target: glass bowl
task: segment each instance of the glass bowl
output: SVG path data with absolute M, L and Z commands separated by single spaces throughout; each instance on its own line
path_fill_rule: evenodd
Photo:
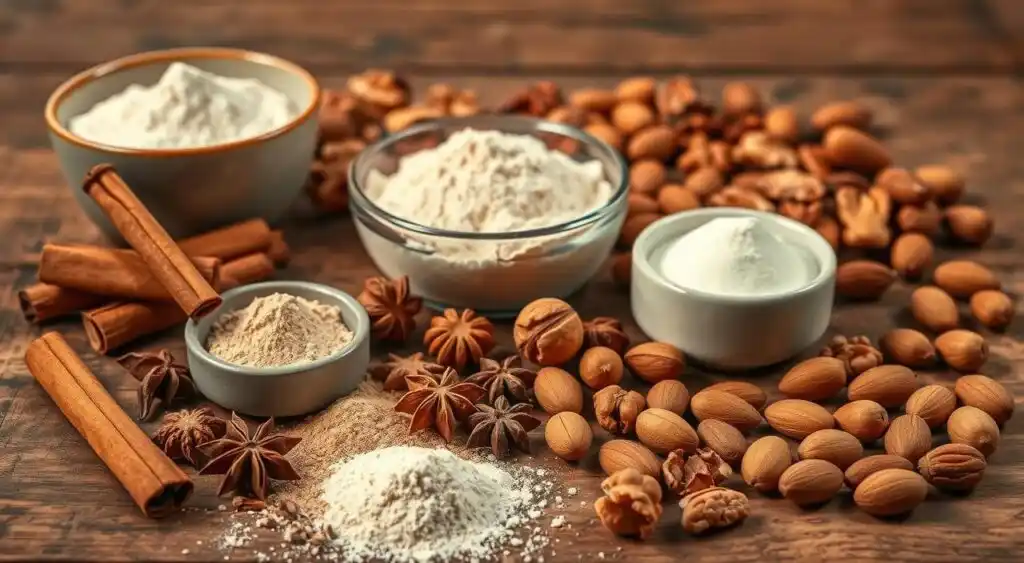
M 524 305 L 540 297 L 565 297 L 579 289 L 596 273 L 611 252 L 627 212 L 628 172 L 623 156 L 607 144 L 572 126 L 526 117 L 501 115 L 481 115 L 469 117 L 440 119 L 417 125 L 389 136 L 364 150 L 352 163 L 349 170 L 350 206 L 358 234 L 367 252 L 382 273 L 391 278 L 408 275 L 412 289 L 430 308 L 471 308 L 490 317 L 514 317 Z M 470 232 L 446 230 L 423 225 L 395 215 L 376 205 L 366 193 L 373 171 L 388 177 L 396 172 L 401 158 L 439 145 L 451 135 L 467 128 L 533 136 L 580 162 L 598 161 L 612 194 L 606 204 L 567 222 L 540 228 L 509 232 Z

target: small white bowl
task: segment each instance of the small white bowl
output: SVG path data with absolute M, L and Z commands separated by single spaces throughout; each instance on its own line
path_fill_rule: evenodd
M 793 357 L 820 339 L 829 325 L 834 295 L 836 256 L 827 241 L 812 229 L 798 222 L 778 215 L 737 208 L 709 208 L 675 214 L 659 220 L 649 226 L 635 242 L 632 261 L 631 304 L 634 317 L 640 328 L 652 339 L 672 344 L 680 349 L 689 357 L 711 367 L 729 370 L 751 369 L 774 364 Z M 669 242 L 719 217 L 755 217 L 771 233 L 805 252 L 813 268 L 813 278 L 803 287 L 794 291 L 763 296 L 742 296 L 718 295 L 679 287 L 666 279 L 654 263 Z

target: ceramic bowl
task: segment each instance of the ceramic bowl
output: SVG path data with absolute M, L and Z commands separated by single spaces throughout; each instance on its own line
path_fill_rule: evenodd
M 97 206 L 82 192 L 81 185 L 86 172 L 96 164 L 111 163 L 138 197 L 172 236 L 182 238 L 255 216 L 274 222 L 287 208 L 304 186 L 315 151 L 320 90 L 315 78 L 301 67 L 279 58 L 246 50 L 211 48 L 190 48 L 148 52 L 125 57 L 93 67 L 67 80 L 55 90 L 44 107 L 51 142 L 67 182 L 78 204 L 106 235 L 117 242 L 122 239 Z M 132 84 L 154 84 L 170 64 L 180 61 L 223 76 L 258 79 L 288 96 L 300 110 L 298 115 L 284 126 L 253 138 L 205 147 L 177 149 L 139 149 L 100 144 L 75 135 L 67 128 L 70 120 Z
M 709 208 L 675 214 L 661 219 L 650 225 L 635 242 L 632 263 L 631 299 L 633 314 L 640 328 L 653 339 L 673 344 L 691 358 L 711 367 L 729 370 L 751 369 L 774 364 L 793 357 L 820 339 L 829 325 L 833 303 L 836 266 L 835 253 L 826 240 L 810 227 L 779 215 L 734 208 Z M 812 277 L 805 286 L 793 291 L 763 296 L 740 296 L 718 295 L 682 288 L 667 280 L 656 265 L 668 243 L 712 220 L 721 217 L 755 217 L 775 236 L 801 250 L 811 265 Z
M 292 281 L 273 281 L 239 287 L 223 293 L 223 305 L 198 321 L 188 320 L 185 329 L 185 339 L 189 364 L 193 378 L 200 393 L 222 407 L 252 416 L 267 417 L 297 416 L 318 410 L 354 390 L 365 377 L 370 359 L 370 322 L 365 310 L 353 297 L 342 291 L 320 284 Z M 343 321 L 354 334 L 352 341 L 335 353 L 314 362 L 291 366 L 267 368 L 255 368 L 228 363 L 207 351 L 206 341 L 213 324 L 224 314 L 248 306 L 254 299 L 274 293 L 285 293 L 337 306 L 341 309 Z
M 628 173 L 624 160 L 615 149 L 583 131 L 568 125 L 521 116 L 501 115 L 480 115 L 469 117 L 440 119 L 420 124 L 386 137 L 365 150 L 351 164 L 349 174 L 350 207 L 358 234 L 371 259 L 387 277 L 409 276 L 412 292 L 423 297 L 426 305 L 435 309 L 470 308 L 491 318 L 515 317 L 524 305 L 540 297 L 566 297 L 584 285 L 602 266 L 614 246 L 627 211 Z M 396 171 L 399 161 L 408 155 L 435 147 L 450 136 L 467 128 L 535 137 L 578 161 L 599 163 L 605 181 L 611 185 L 611 195 L 604 205 L 566 222 L 545 227 L 509 232 L 464 232 L 433 228 L 395 215 L 375 204 L 369 196 L 371 174 L 375 172 L 388 176 Z M 461 247 L 489 259 L 449 260 L 435 249 Z M 529 251 L 493 259 L 489 257 L 502 254 L 498 249 L 526 244 L 533 245 Z

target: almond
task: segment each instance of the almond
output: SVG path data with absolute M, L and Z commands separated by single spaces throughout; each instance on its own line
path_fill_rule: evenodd
M 630 252 L 622 252 L 614 255 L 612 259 L 611 272 L 612 278 L 616 285 L 623 287 L 628 287 L 631 280 L 631 274 L 632 264 Z
M 903 457 L 914 463 L 930 450 L 932 438 L 929 426 L 921 417 L 911 414 L 906 414 L 893 419 L 885 435 L 884 444 L 886 453 Z
M 940 333 L 956 328 L 959 324 L 959 311 L 956 303 L 950 295 L 940 288 L 933 286 L 924 286 L 916 289 L 911 295 L 911 312 L 916 320 L 930 330 Z
M 684 384 L 677 380 L 665 380 L 657 383 L 648 391 L 646 398 L 647 404 L 649 408 L 655 408 L 664 409 L 675 413 L 679 415 L 683 415 L 689 405 L 690 397 L 688 390 Z
M 704 389 L 707 390 L 722 391 L 739 397 L 758 410 L 764 407 L 767 401 L 767 397 L 764 391 L 758 386 L 747 381 L 731 380 L 726 380 L 711 385 Z
M 701 421 L 712 419 L 725 422 L 744 432 L 752 430 L 761 424 L 762 419 L 757 410 L 748 403 L 735 395 L 723 391 L 713 390 L 702 390 L 692 397 L 691 404 L 691 409 L 695 417 Z
M 850 401 L 863 400 L 871 400 L 887 408 L 893 408 L 903 405 L 914 391 L 918 389 L 919 383 L 915 373 L 911 370 L 903 366 L 888 364 L 875 367 L 864 372 L 850 383 L 848 390 L 848 397 Z
M 746 439 L 738 429 L 720 420 L 709 419 L 700 422 L 697 428 L 697 433 L 703 445 L 709 448 L 717 454 L 727 463 L 734 466 L 741 461 L 747 449 Z
M 914 171 L 915 175 L 930 191 L 934 199 L 942 204 L 947 205 L 957 202 L 965 191 L 965 181 L 963 176 L 948 166 L 942 165 L 924 165 L 919 167 Z
M 608 386 L 618 384 L 623 377 L 624 367 L 622 358 L 615 350 L 602 346 L 596 346 L 586 350 L 580 360 L 579 367 L 579 376 L 588 387 L 598 390 Z
M 984 244 L 991 236 L 993 231 L 993 223 L 989 213 L 980 207 L 969 205 L 954 205 L 947 208 L 944 215 L 945 223 L 953 237 L 960 241 L 971 244 L 978 245 Z
M 623 147 L 623 138 L 618 129 L 611 125 L 600 123 L 588 124 L 584 129 L 585 132 L 591 135 L 599 140 L 604 142 L 616 150 L 621 151 Z
M 627 197 L 627 201 L 628 207 L 627 216 L 632 216 L 640 214 L 657 214 L 659 211 L 659 204 L 657 200 L 649 195 L 635 192 L 630 192 Z
M 567 411 L 577 413 L 582 412 L 583 399 L 582 388 L 578 380 L 562 369 L 553 367 L 545 367 L 539 370 L 534 387 L 535 398 L 540 406 L 549 414 L 554 414 Z
M 547 422 L 544 429 L 544 438 L 550 450 L 562 459 L 573 461 L 579 460 L 586 456 L 589 451 L 593 436 L 589 423 L 579 414 L 569 411 L 565 411 L 554 415 Z
M 913 510 L 924 501 L 928 492 L 928 485 L 923 477 L 911 470 L 901 469 L 883 469 L 866 477 L 857 487 L 854 493 L 854 501 L 858 507 L 867 513 L 877 517 L 884 517 L 907 513 Z
M 656 221 L 662 218 L 662 215 L 655 213 L 641 213 L 627 218 L 621 229 L 618 243 L 621 248 L 628 249 L 632 247 L 636 240 L 647 227 Z
M 988 458 L 997 448 L 1000 440 L 999 428 L 994 419 L 984 411 L 976 407 L 970 406 L 962 406 L 954 411 L 947 422 L 947 430 L 951 442 L 970 445 L 978 450 Z
M 643 103 L 632 101 L 621 102 L 611 111 L 611 122 L 623 135 L 628 136 L 632 135 L 638 131 L 654 124 L 656 119 L 653 109 L 648 105 Z
M 616 439 L 606 442 L 601 446 L 598 456 L 599 465 L 606 474 L 611 475 L 623 469 L 632 468 L 639 472 L 660 480 L 661 476 L 661 465 L 656 455 L 643 445 L 631 440 Z
M 990 289 L 1000 289 L 1000 284 L 998 278 L 990 269 L 976 262 L 968 260 L 955 260 L 945 262 L 936 267 L 934 274 L 935 284 L 954 297 L 967 298 L 980 291 Z
M 652 77 L 643 76 L 628 78 L 619 83 L 615 89 L 616 96 L 620 102 L 630 101 L 639 102 L 649 105 L 653 103 L 657 85 L 656 80 Z
M 936 354 L 934 347 L 928 337 L 919 331 L 907 328 L 897 328 L 886 333 L 880 340 L 880 348 L 887 360 L 911 368 L 920 368 L 929 366 L 935 362 Z
M 836 272 L 836 290 L 839 295 L 850 299 L 867 300 L 876 300 L 892 285 L 896 278 L 896 273 L 886 265 L 879 262 L 868 260 L 854 260 L 840 265 Z
M 657 200 L 657 204 L 663 214 L 668 215 L 701 207 L 701 203 L 699 197 L 691 190 L 682 186 L 674 184 L 667 184 L 658 193 Z
M 943 217 L 942 212 L 933 201 L 929 201 L 920 206 L 910 205 L 904 205 L 900 207 L 896 215 L 896 222 L 899 229 L 905 233 L 918 233 L 933 238 L 941 232 Z
M 826 460 L 818 459 L 805 459 L 790 466 L 780 477 L 778 485 L 779 493 L 799 506 L 809 506 L 821 504 L 830 500 L 836 495 L 843 485 L 844 477 L 842 470 Z
M 683 373 L 685 366 L 685 359 L 681 351 L 667 343 L 655 342 L 647 342 L 635 346 L 626 352 L 624 358 L 632 373 L 641 379 L 652 384 L 663 380 L 678 379 Z
M 970 309 L 975 318 L 983 325 L 994 330 L 1003 329 L 1012 322 L 1015 312 L 1014 303 L 1008 295 L 998 290 L 981 290 L 970 297 Z
M 792 106 L 775 106 L 768 111 L 764 118 L 764 129 L 771 139 L 787 144 L 794 144 L 799 140 L 800 134 L 799 124 L 796 113 Z
M 889 194 L 893 202 L 903 205 L 921 205 L 930 199 L 931 195 L 928 189 L 918 181 L 907 169 L 899 167 L 889 167 L 879 173 L 875 180 L 876 184 L 884 188 Z
M 861 442 L 855 436 L 842 430 L 834 429 L 824 429 L 812 433 L 803 440 L 798 447 L 798 456 L 803 460 L 818 459 L 827 461 L 841 469 L 845 469 L 861 458 L 864 452 Z
M 681 449 L 688 453 L 695 452 L 699 443 L 699 439 L 695 430 L 680 416 L 668 410 L 657 408 L 648 408 L 640 413 L 636 421 L 636 431 L 639 441 L 656 453 L 666 454 L 674 450 Z
M 890 259 L 892 267 L 901 277 L 908 279 L 919 279 L 932 262 L 934 255 L 934 245 L 928 237 L 922 234 L 910 232 L 901 235 L 895 240 L 892 246 Z
M 757 490 L 763 492 L 769 492 L 777 490 L 780 478 L 792 463 L 792 456 L 789 445 L 785 440 L 776 436 L 765 436 L 753 442 L 748 448 L 742 459 L 741 466 L 741 474 L 745 482 Z
M 944 333 L 937 338 L 934 344 L 943 361 L 952 368 L 963 373 L 970 373 L 978 371 L 987 360 L 989 352 L 988 346 L 983 337 L 972 331 L 961 329 L 956 329 Z
M 881 143 L 872 137 L 856 129 L 843 125 L 838 125 L 829 128 L 824 137 L 822 144 L 826 156 L 830 164 L 840 168 L 846 168 L 871 175 L 891 164 L 891 158 L 886 149 Z
M 867 400 L 857 400 L 847 403 L 836 410 L 833 416 L 838 426 L 861 441 L 866 443 L 875 441 L 883 436 L 889 425 L 889 418 L 885 408 L 873 401 Z
M 665 166 L 662 163 L 655 160 L 638 160 L 630 166 L 629 173 L 630 191 L 636 193 L 647 194 L 652 196 L 665 184 L 667 175 Z
M 765 417 L 772 428 L 783 435 L 800 440 L 819 430 L 833 428 L 834 424 L 833 416 L 824 407 L 809 401 L 798 399 L 784 399 L 769 405 L 765 410 Z
M 914 470 L 914 465 L 905 458 L 898 456 L 886 454 L 880 454 L 863 458 L 850 466 L 845 472 L 844 479 L 847 486 L 852 490 L 856 490 L 860 483 L 870 475 L 884 469 L 904 469 L 910 471 Z
M 1013 395 L 1003 385 L 991 378 L 983 375 L 966 375 L 957 379 L 955 386 L 955 396 L 965 405 L 975 407 L 987 413 L 1000 426 L 1012 417 L 1015 405 Z
M 684 188 L 695 194 L 699 198 L 705 198 L 720 190 L 724 184 L 721 172 L 717 169 L 709 166 L 704 166 L 688 174 L 684 180 Z
M 618 101 L 616 94 L 610 90 L 591 88 L 583 88 L 575 91 L 571 93 L 568 100 L 570 105 L 588 111 L 600 113 L 607 113 L 615 106 Z
M 630 140 L 626 149 L 626 154 L 631 161 L 643 159 L 652 159 L 660 161 L 667 161 L 674 155 L 677 149 L 677 137 L 672 128 L 666 125 L 653 125 L 637 132 Z
M 965 444 L 945 444 L 930 451 L 918 462 L 919 472 L 930 484 L 945 491 L 962 492 L 973 490 L 981 480 L 987 465 L 985 457 L 982 453 L 973 447 Z
M 907 401 L 905 407 L 905 413 L 920 416 L 931 429 L 943 426 L 957 406 L 956 397 L 952 391 L 943 385 L 931 384 L 923 387 L 914 392 Z
M 872 118 L 871 111 L 862 103 L 855 101 L 834 101 L 826 104 L 817 109 L 810 118 L 811 125 L 817 130 L 823 132 L 835 126 L 845 126 L 863 130 L 869 128 Z
M 847 377 L 845 362 L 833 357 L 815 357 L 799 363 L 788 371 L 779 382 L 779 391 L 791 398 L 819 401 L 833 396 L 846 386 Z

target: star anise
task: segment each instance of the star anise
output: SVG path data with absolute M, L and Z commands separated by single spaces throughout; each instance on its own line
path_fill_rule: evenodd
M 403 342 L 415 328 L 415 316 L 422 307 L 422 299 L 409 294 L 409 280 L 406 275 L 394 280 L 389 280 L 382 277 L 372 277 L 365 280 L 363 290 L 357 298 L 367 311 L 372 324 L 372 334 L 375 339 Z
M 469 423 L 472 428 L 468 441 L 468 446 L 483 447 L 489 445 L 495 456 L 501 458 L 510 454 L 513 446 L 518 450 L 529 453 L 530 447 L 528 432 L 540 426 L 540 420 L 531 414 L 532 406 L 526 402 L 510 406 L 504 396 L 499 396 L 494 402 L 494 407 L 484 404 L 477 404 L 478 411 L 469 416 Z
M 164 349 L 157 352 L 129 353 L 118 358 L 118 363 L 140 382 L 137 392 L 140 420 L 149 421 L 157 414 L 161 407 L 170 406 L 175 399 L 195 395 L 196 389 L 187 366 L 177 363 L 168 350 Z
M 388 361 L 379 363 L 371 367 L 370 372 L 373 378 L 384 382 L 383 389 L 387 391 L 404 391 L 408 389 L 406 377 L 412 375 L 426 375 L 438 379 L 444 374 L 445 368 L 438 364 L 424 360 L 425 355 L 418 352 L 406 357 L 402 357 L 389 352 Z
M 609 348 L 621 355 L 625 353 L 629 346 L 630 341 L 628 335 L 624 332 L 620 320 L 610 317 L 598 317 L 583 323 L 584 331 L 584 347 L 588 348 L 601 346 Z
M 529 391 L 533 387 L 537 374 L 532 370 L 515 365 L 520 360 L 516 354 L 506 358 L 500 363 L 489 358 L 480 358 L 480 365 L 481 371 L 467 378 L 467 381 L 481 385 L 487 392 L 487 399 L 490 404 L 494 404 L 498 398 L 504 396 L 511 401 L 524 402 L 529 401 Z
M 436 316 L 431 319 L 430 327 L 424 335 L 424 343 L 428 348 L 428 352 L 436 357 L 440 364 L 460 370 L 469 362 L 478 363 L 495 345 L 493 324 L 485 318 L 478 315 L 471 309 L 465 309 L 460 313 L 454 309 L 446 309 L 441 316 Z
M 196 467 L 198 463 L 198 448 L 222 435 L 226 429 L 226 422 L 217 416 L 211 409 L 204 407 L 191 410 L 182 410 L 165 414 L 161 425 L 152 436 L 153 441 L 160 446 L 169 457 L 176 460 L 184 460 Z
M 413 375 L 405 377 L 410 390 L 398 402 L 393 409 L 397 412 L 408 414 L 412 416 L 409 427 L 410 434 L 433 426 L 445 441 L 451 441 L 455 427 L 458 421 L 464 420 L 477 410 L 474 405 L 484 396 L 484 389 L 475 383 L 459 381 L 455 370 L 448 368 L 439 380 L 425 375 Z
M 274 422 L 273 417 L 262 424 L 251 435 L 245 421 L 233 412 L 225 436 L 201 446 L 202 452 L 214 458 L 200 470 L 200 474 L 224 474 L 217 495 L 221 496 L 228 492 L 235 492 L 241 496 L 266 500 L 269 479 L 282 480 L 297 480 L 301 478 L 284 456 L 300 442 L 300 438 L 273 432 Z
M 847 337 L 838 334 L 820 352 L 821 356 L 834 357 L 843 361 L 845 365 L 848 379 L 852 379 L 864 372 L 883 363 L 883 355 L 877 348 L 873 346 L 869 338 L 863 335 L 859 336 Z

